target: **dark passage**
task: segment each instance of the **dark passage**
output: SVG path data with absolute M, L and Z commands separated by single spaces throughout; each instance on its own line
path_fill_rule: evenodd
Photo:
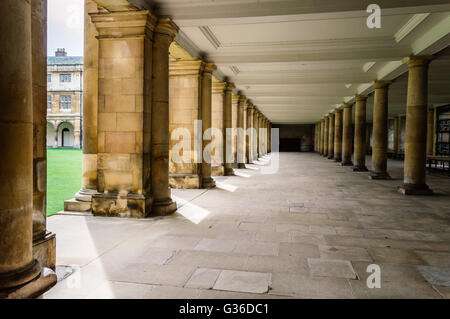
M 281 138 L 280 141 L 280 152 L 300 152 L 301 150 L 301 139 L 297 138 Z

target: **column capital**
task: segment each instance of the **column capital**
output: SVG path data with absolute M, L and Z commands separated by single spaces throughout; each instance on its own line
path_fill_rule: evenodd
M 143 36 L 147 35 L 147 36 L 152 37 L 157 23 L 157 18 L 147 10 L 142 10 L 140 11 L 114 12 L 110 13 L 103 12 L 93 13 L 89 13 L 91 20 L 94 24 L 98 32 L 97 39 L 120 38 L 129 38 Z
M 239 102 L 245 102 L 246 98 L 246 96 L 244 95 L 238 95 Z
M 203 71 L 204 75 L 206 73 L 213 74 L 211 73 L 217 69 L 217 68 L 215 64 L 214 63 L 204 62 L 204 66 Z
M 379 80 L 375 80 L 372 84 L 374 88 L 375 89 L 379 89 L 386 88 L 393 82 L 391 81 L 385 81 Z
M 366 101 L 368 99 L 368 95 L 355 95 L 355 101 Z
M 340 108 L 337 108 L 335 109 L 335 113 L 342 113 L 343 109 L 339 107 Z
M 404 59 L 403 60 L 404 63 L 408 64 L 409 67 L 421 67 L 419 66 L 426 67 L 434 58 L 434 56 L 430 55 L 419 55 L 417 56 L 413 56 L 407 57 Z
M 158 18 L 154 32 L 162 34 L 167 35 L 173 40 L 178 32 L 179 31 L 179 27 L 175 24 L 171 18 L 167 17 L 160 17 L 162 18 Z
M 351 108 L 352 106 L 352 104 L 348 102 L 345 102 L 342 104 L 343 108 Z
M 225 90 L 228 92 L 230 92 L 235 88 L 235 84 L 232 82 L 226 82 L 226 86 Z

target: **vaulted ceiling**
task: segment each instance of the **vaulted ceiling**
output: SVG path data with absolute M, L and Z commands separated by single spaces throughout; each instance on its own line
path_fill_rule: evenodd
M 216 77 L 234 82 L 238 91 L 245 95 L 274 123 L 314 123 L 344 101 L 351 101 L 355 94 L 369 94 L 373 89 L 370 83 L 374 80 L 388 80 L 399 78 L 392 86 L 390 94 L 390 114 L 404 114 L 406 105 L 406 76 L 397 78 L 408 70 L 402 59 L 410 55 L 433 54 L 440 52 L 450 44 L 450 0 L 379 0 L 375 2 L 381 7 L 381 28 L 369 29 L 366 23 L 369 14 L 365 8 L 374 1 L 356 0 L 336 1 L 332 0 L 146 0 L 95 0 L 111 11 L 129 10 L 131 2 L 136 8 L 147 8 L 158 14 L 171 16 L 181 30 L 175 41 L 195 58 L 204 58 L 217 65 Z M 450 102 L 450 55 L 446 51 L 432 63 L 430 73 L 430 106 Z

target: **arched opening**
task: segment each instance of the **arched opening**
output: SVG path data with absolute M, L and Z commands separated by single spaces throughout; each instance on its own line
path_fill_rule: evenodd
M 74 146 L 74 129 L 72 124 L 68 122 L 64 122 L 59 125 L 58 130 L 58 147 L 65 148 L 73 148 Z

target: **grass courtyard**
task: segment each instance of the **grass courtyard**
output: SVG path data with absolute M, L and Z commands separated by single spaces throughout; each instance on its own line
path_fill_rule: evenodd
M 47 149 L 47 216 L 50 216 L 64 209 L 64 200 L 73 198 L 75 193 L 80 189 L 81 185 L 82 161 L 82 151 L 78 149 Z

